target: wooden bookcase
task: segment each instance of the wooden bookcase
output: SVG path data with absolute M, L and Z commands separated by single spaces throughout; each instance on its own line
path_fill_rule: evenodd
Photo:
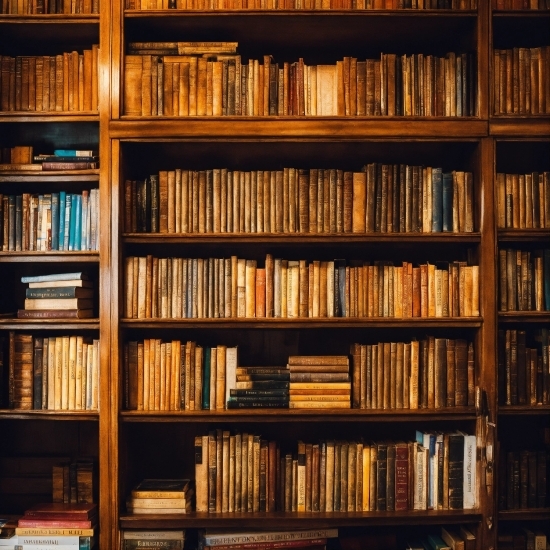
M 549 246 L 550 230 L 497 230 L 495 180 L 497 171 L 525 172 L 550 170 L 550 116 L 493 116 L 492 49 L 550 44 L 550 11 L 492 11 L 488 0 L 478 0 L 478 10 L 244 11 L 125 10 L 122 0 L 102 4 L 100 16 L 0 16 L 0 54 L 38 53 L 100 44 L 99 115 L 79 115 L 0 112 L 1 146 L 28 144 L 46 147 L 94 146 L 100 150 L 100 170 L 89 175 L 0 173 L 0 190 L 24 186 L 35 189 L 51 180 L 79 188 L 99 180 L 101 215 L 100 253 L 0 253 L 0 273 L 19 297 L 19 275 L 88 265 L 98 278 L 98 318 L 90 321 L 34 323 L 0 319 L 0 331 L 86 331 L 101 339 L 100 413 L 1 410 L 0 419 L 8 436 L 0 457 L 85 454 L 97 457 L 99 470 L 100 550 L 119 549 L 121 528 L 185 528 L 191 538 L 198 527 L 257 528 L 285 529 L 330 526 L 383 532 L 393 528 L 467 524 L 477 533 L 477 549 L 497 549 L 497 529 L 507 521 L 533 521 L 548 527 L 548 510 L 498 511 L 498 439 L 516 434 L 549 425 L 549 406 L 498 406 L 497 337 L 499 328 L 549 325 L 550 314 L 498 314 L 498 248 L 505 243 Z M 465 511 L 223 514 L 192 513 L 182 516 L 133 516 L 126 513 L 125 500 L 133 484 L 145 477 L 194 477 L 193 437 L 219 427 L 276 436 L 283 431 L 290 440 L 343 435 L 368 439 L 412 438 L 417 427 L 438 430 L 461 429 L 478 435 L 478 509 Z M 476 385 L 487 394 L 488 419 L 476 407 L 413 411 L 246 411 L 146 412 L 124 411 L 123 344 L 132 338 L 190 339 L 209 344 L 238 344 L 247 365 L 299 353 L 348 353 L 350 343 L 420 337 L 427 334 L 472 339 L 476 347 Z M 279 62 L 303 57 L 310 63 L 331 63 L 345 55 L 374 58 L 381 52 L 420 52 L 475 51 L 477 58 L 477 117 L 387 117 L 134 117 L 122 115 L 123 60 L 129 41 L 236 40 L 244 60 L 272 53 Z M 358 170 L 367 162 L 422 164 L 473 172 L 475 232 L 466 234 L 262 235 L 171 235 L 123 233 L 122 220 L 125 180 L 143 178 L 162 169 L 191 168 L 279 169 L 284 166 L 321 167 Z M 293 259 L 387 259 L 412 261 L 464 259 L 469 248 L 480 265 L 480 318 L 437 319 L 266 319 L 128 320 L 123 317 L 124 257 L 141 254 L 226 257 L 232 254 L 260 260 L 269 252 Z M 5 507 L 0 491 L 1 513 L 22 512 L 28 501 Z M 493 444 L 494 464 L 488 464 L 486 444 Z

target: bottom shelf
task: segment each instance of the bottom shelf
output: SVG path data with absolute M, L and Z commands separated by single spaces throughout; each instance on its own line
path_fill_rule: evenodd
M 468 523 L 475 523 L 481 521 L 483 515 L 477 510 L 424 510 L 420 511 L 392 512 L 325 512 L 321 513 L 291 512 L 226 513 L 220 514 L 214 514 L 203 512 L 192 512 L 187 514 L 139 515 L 124 514 L 119 517 L 121 529 L 223 528 L 240 529 L 261 529 L 263 525 L 268 529 L 339 527 L 345 527 L 389 525 L 430 525 Z

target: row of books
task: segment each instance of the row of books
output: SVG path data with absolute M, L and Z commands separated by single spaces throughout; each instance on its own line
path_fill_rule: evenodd
M 518 229 L 529 228 L 550 228 L 550 172 L 535 172 L 527 174 L 512 174 L 498 173 L 496 181 L 497 191 L 497 227 Z
M 474 344 L 462 339 L 448 339 L 429 336 L 424 339 L 406 343 L 400 342 L 387 342 L 375 344 L 355 344 L 351 345 L 352 367 L 352 404 L 354 408 L 369 409 L 437 409 L 448 407 L 474 406 L 475 373 Z
M 499 550 L 528 550 L 532 549 L 539 550 L 547 550 L 548 534 L 539 528 L 527 527 L 522 527 L 513 529 L 509 528 L 500 528 L 497 537 L 498 546 Z
M 381 54 L 380 58 L 363 61 L 348 56 L 334 64 L 307 66 L 301 58 L 296 62 L 275 63 L 269 55 L 264 56 L 262 65 L 256 58 L 245 65 L 237 54 L 211 52 L 207 57 L 172 55 L 165 54 L 169 49 L 149 43 L 144 43 L 147 47 L 135 48 L 136 55 L 127 55 L 125 59 L 124 90 L 124 114 L 130 116 L 395 116 L 443 116 L 448 117 L 477 116 L 474 54 L 449 53 L 442 57 L 420 54 L 407 55 Z
M 493 9 L 498 10 L 541 10 L 550 9 L 550 0 L 492 0 L 492 5 Z
M 0 0 L 0 14 L 27 15 L 50 14 L 99 14 L 99 0 L 32 0 L 28 1 L 14 0 Z
M 185 538 L 185 531 L 181 530 L 165 530 L 161 531 L 157 530 L 125 530 L 121 532 L 122 538 L 122 550 L 158 550 L 158 548 L 166 548 L 169 550 L 183 550 Z
M 181 233 L 306 233 L 315 234 L 391 232 L 473 232 L 474 226 L 473 173 L 460 171 L 444 172 L 439 168 L 371 163 L 358 172 L 329 169 L 304 169 L 286 168 L 282 170 L 232 171 L 226 169 L 161 171 L 143 180 L 125 180 L 125 195 L 124 226 L 126 232 Z
M 550 248 L 540 250 L 504 249 L 499 250 L 500 303 L 500 311 L 550 311 Z
M 548 66 L 550 58 L 550 45 L 531 48 L 495 49 L 493 54 L 494 74 L 493 80 L 494 94 L 494 114 L 498 115 L 509 114 L 550 114 L 550 105 L 547 101 L 550 87 L 550 72 Z
M 98 410 L 99 344 L 99 340 L 93 340 L 74 335 L 45 337 L 19 333 L 11 331 L 9 335 L 9 352 L 8 356 L 9 374 L 9 389 L 8 404 L 10 408 L 30 410 L 44 409 L 49 410 Z
M 501 385 L 499 393 L 502 405 L 531 405 L 550 404 L 550 334 L 548 328 L 543 328 L 535 332 L 514 329 L 498 331 L 498 366 Z M 527 337 L 534 339 L 536 347 L 527 347 Z
M 462 10 L 477 9 L 477 0 L 126 0 L 125 9 L 150 10 L 172 9 L 195 10 L 340 10 L 381 10 L 414 9 L 422 10 L 427 9 L 445 9 Z
M 550 470 L 550 453 L 546 450 L 523 450 L 519 451 L 506 451 L 499 462 L 499 508 L 509 510 L 521 509 L 544 508 L 548 506 L 548 482 Z
M 124 292 L 125 301 L 124 316 L 131 319 L 160 318 L 273 318 L 389 317 L 394 318 L 429 317 L 479 317 L 479 266 L 458 262 L 442 262 L 437 264 L 424 264 L 414 267 L 412 263 L 403 262 L 402 266 L 394 266 L 392 262 L 358 262 L 357 266 L 346 266 L 346 260 L 323 261 L 283 260 L 267 254 L 264 267 L 258 267 L 258 261 L 238 258 L 159 258 L 148 256 L 126 258 Z
M 476 437 L 462 432 L 448 433 L 426 433 L 418 431 L 413 442 L 376 442 L 329 440 L 312 443 L 297 442 L 293 452 L 287 452 L 275 441 L 267 441 L 259 435 L 240 433 L 231 435 L 230 431 L 218 429 L 195 439 L 196 508 L 200 512 L 258 512 L 262 511 L 315 512 L 395 511 L 437 509 L 474 509 L 477 501 L 476 472 Z
M 98 250 L 99 216 L 99 189 L 83 190 L 81 194 L 62 191 L 42 194 L 0 195 L 0 222 L 2 229 L 0 243 L 2 251 L 45 251 L 54 250 L 75 251 Z
M 192 341 L 186 343 L 176 340 L 164 343 L 160 338 L 126 342 L 124 350 L 125 404 L 127 410 L 220 410 L 235 408 L 321 408 L 350 407 L 350 394 L 352 408 L 389 410 L 408 409 L 434 409 L 459 406 L 473 406 L 475 381 L 474 344 L 461 339 L 443 339 L 430 336 L 423 340 L 404 343 L 352 344 L 351 379 L 347 356 L 291 356 L 287 367 L 246 367 L 239 364 L 237 347 L 222 345 L 204 348 Z
M 52 467 L 52 502 L 57 503 L 73 504 L 94 503 L 95 483 L 95 474 L 96 468 L 93 460 L 89 459 L 80 459 L 78 460 L 71 460 L 62 462 Z
M 0 111 L 54 111 L 97 112 L 98 108 L 98 46 L 93 44 L 92 49 L 79 53 L 75 51 L 52 56 L 0 56 Z

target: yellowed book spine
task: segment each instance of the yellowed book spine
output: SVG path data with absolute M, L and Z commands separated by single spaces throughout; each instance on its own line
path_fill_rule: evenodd
M 62 337 L 63 346 L 62 349 L 61 378 L 61 410 L 68 410 L 69 406 L 69 384 L 70 356 L 70 337 Z
M 83 349 L 84 345 L 82 336 L 76 336 L 76 354 L 75 377 L 75 398 L 74 409 L 79 410 L 83 410 L 82 390 L 83 380 L 85 380 L 84 372 L 83 353 Z
M 361 507 L 362 511 L 370 511 L 370 467 L 371 463 L 370 456 L 370 446 L 365 444 L 362 449 L 362 477 L 363 491 L 362 496 Z
M 217 363 L 216 370 L 217 374 L 216 383 L 216 410 L 225 410 L 226 381 L 226 362 L 227 346 L 223 345 L 217 345 Z

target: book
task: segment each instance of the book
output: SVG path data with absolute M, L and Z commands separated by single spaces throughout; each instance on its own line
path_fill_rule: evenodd
M 276 541 L 287 541 L 302 540 L 324 538 L 334 538 L 338 536 L 338 530 L 333 528 L 325 529 L 298 530 L 290 531 L 257 531 L 239 532 L 208 529 L 202 538 L 206 546 L 215 546 L 230 545 L 248 543 L 258 543 Z
M 25 276 L 21 277 L 21 282 L 24 283 L 54 282 L 61 281 L 86 280 L 88 279 L 87 274 L 83 272 L 76 272 L 72 273 L 65 273 L 44 275 L 30 276 Z
M 144 479 L 132 489 L 131 493 L 132 499 L 179 499 L 177 498 L 185 499 L 185 495 L 189 488 L 191 482 L 187 479 Z
M 24 514 L 24 518 L 29 518 L 53 520 L 72 520 L 77 521 L 89 519 L 97 515 L 97 505 L 85 503 L 81 504 L 47 503 L 41 503 L 27 508 Z

